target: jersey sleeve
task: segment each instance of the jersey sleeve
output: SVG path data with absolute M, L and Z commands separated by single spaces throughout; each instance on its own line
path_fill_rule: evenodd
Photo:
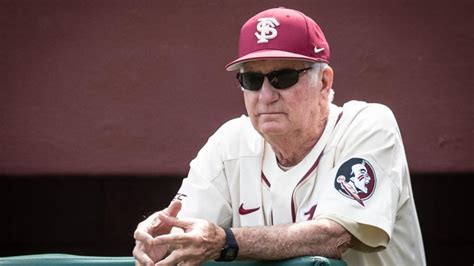
M 317 219 L 329 219 L 336 222 L 342 226 L 354 236 L 358 241 L 355 242 L 353 248 L 359 251 L 368 252 L 375 252 L 379 251 L 383 249 L 387 246 L 389 239 L 388 234 L 384 231 L 377 227 L 369 225 L 356 222 L 347 218 L 343 217 L 333 214 L 327 214 L 325 215 L 319 215 Z
M 190 162 L 190 170 L 187 177 L 183 181 L 182 185 L 177 194 L 176 198 L 182 201 L 182 209 L 177 217 L 199 218 L 210 221 L 222 226 L 230 226 L 232 218 L 232 211 L 229 190 L 224 168 L 224 164 L 219 147 L 222 140 L 225 134 L 225 129 L 221 128 L 210 137 L 206 143 L 199 152 L 195 159 Z
M 407 166 L 402 142 L 396 121 L 391 111 L 386 106 L 373 104 L 356 114 L 345 129 L 340 141 L 334 146 L 336 157 L 334 168 L 328 172 L 321 185 L 324 186 L 315 215 L 315 219 L 324 218 L 330 218 L 341 224 L 360 241 L 370 247 L 386 247 L 394 228 L 398 207 L 406 200 L 402 196 L 402 189 Z

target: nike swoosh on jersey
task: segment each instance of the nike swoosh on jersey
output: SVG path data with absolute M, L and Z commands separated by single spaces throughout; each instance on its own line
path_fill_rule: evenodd
M 243 206 L 243 203 L 242 203 L 239 208 L 239 214 L 242 215 L 246 215 L 254 212 L 260 209 L 260 207 L 256 208 L 249 209 L 245 209 Z

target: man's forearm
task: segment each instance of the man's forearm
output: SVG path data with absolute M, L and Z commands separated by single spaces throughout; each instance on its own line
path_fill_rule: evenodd
M 330 220 L 322 219 L 317 221 L 308 221 L 294 224 L 258 227 L 252 227 L 232 228 L 239 245 L 239 259 L 272 260 L 282 259 L 307 255 L 316 255 L 339 259 L 344 251 L 351 247 L 352 235 L 336 222 Z

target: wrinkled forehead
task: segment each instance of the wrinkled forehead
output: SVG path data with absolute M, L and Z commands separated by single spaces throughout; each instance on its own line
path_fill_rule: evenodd
M 311 66 L 313 63 L 309 61 L 302 60 L 278 59 L 266 59 L 264 60 L 256 60 L 247 62 L 242 65 L 241 71 L 264 72 L 268 72 L 273 70 L 282 69 L 299 69 Z

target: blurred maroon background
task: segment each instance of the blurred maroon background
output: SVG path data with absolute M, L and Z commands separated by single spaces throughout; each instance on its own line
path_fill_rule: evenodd
M 0 173 L 5 174 L 186 174 L 189 162 L 212 132 L 226 120 L 246 112 L 233 74 L 224 71 L 223 66 L 236 56 L 238 32 L 242 23 L 250 16 L 268 7 L 284 6 L 302 10 L 320 23 L 331 45 L 337 105 L 353 99 L 384 103 L 393 109 L 402 130 L 411 169 L 415 172 L 465 172 L 474 170 L 472 156 L 473 38 L 472 1 L 429 1 L 414 3 L 407 1 L 378 2 L 324 1 L 273 2 L 269 1 L 193 1 L 184 5 L 177 1 L 2 1 L 0 23 L 2 38 L 0 52 L 2 57 L 1 72 L 3 76 L 0 93 Z
M 83 208 L 84 191 L 88 191 L 88 207 L 94 206 L 102 219 L 92 229 L 93 220 L 86 221 L 69 245 L 77 247 L 84 243 L 84 248 L 65 250 L 89 253 L 120 255 L 130 248 L 124 244 L 87 249 L 89 241 L 98 245 L 96 238 L 81 239 L 85 230 L 106 235 L 112 222 L 116 231 L 131 230 L 118 241 L 111 235 L 109 241 L 131 245 L 131 232 L 140 217 L 126 218 L 110 209 L 115 207 L 130 215 L 164 207 L 188 171 L 188 164 L 208 138 L 224 121 L 245 113 L 242 97 L 233 73 L 224 71 L 224 65 L 236 56 L 239 29 L 246 19 L 266 8 L 282 6 L 302 10 L 320 24 L 331 46 L 331 64 L 335 70 L 335 103 L 340 105 L 352 99 L 384 103 L 393 110 L 398 120 L 404 140 L 415 189 L 420 214 L 426 239 L 443 242 L 442 246 L 427 244 L 432 256 L 451 240 L 448 234 L 430 238 L 429 233 L 444 232 L 441 225 L 430 221 L 445 215 L 440 209 L 460 206 L 461 202 L 447 203 L 444 199 L 432 206 L 434 193 L 463 195 L 451 187 L 445 188 L 446 178 L 469 194 L 467 188 L 459 187 L 459 182 L 472 185 L 473 161 L 473 122 L 474 3 L 468 0 L 456 1 L 285 1 L 108 1 L 0 0 L 0 47 L 2 82 L 0 86 L 0 185 L 8 218 L 3 227 L 7 236 L 0 247 L 6 255 L 44 250 L 48 247 L 65 246 L 61 236 L 39 235 L 53 239 L 49 243 L 29 241 L 31 235 L 13 227 L 27 223 L 27 215 L 41 215 L 41 209 L 53 202 L 57 210 L 46 211 L 68 220 L 71 211 L 66 205 Z M 472 248 L 472 241 L 460 234 L 454 244 L 460 250 Z M 36 205 L 32 195 L 43 198 L 44 204 Z M 54 228 L 65 227 L 59 217 Z M 127 195 L 130 202 L 121 199 L 120 195 Z M 50 194 L 46 201 L 42 193 Z M 47 218 L 42 225 L 51 224 Z M 119 216 L 123 223 L 114 221 Z

